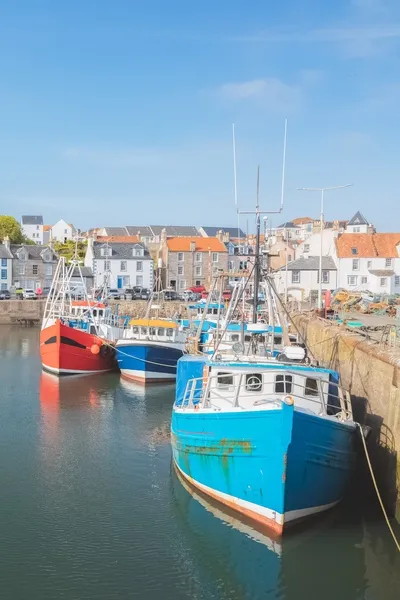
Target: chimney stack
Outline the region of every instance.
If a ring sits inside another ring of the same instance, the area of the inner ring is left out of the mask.
[[[10,239],[8,235],[6,235],[3,240],[3,243],[5,247],[9,250],[10,250]]]
[[[191,252],[195,252],[196,248],[196,243],[193,239],[191,242],[190,240],[190,250]]]

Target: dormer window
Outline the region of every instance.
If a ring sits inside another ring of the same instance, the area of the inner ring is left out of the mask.
[[[101,248],[101,256],[112,256],[112,249],[108,247],[103,247],[105,248]]]
[[[23,250],[21,250],[18,255],[19,259],[23,261],[27,260],[27,255],[25,251]]]
[[[358,249],[354,247],[353,248],[352,246],[351,251],[353,255],[358,255]]]
[[[138,246],[135,246],[133,249],[133,256],[141,256],[143,255],[143,251],[142,247]]]

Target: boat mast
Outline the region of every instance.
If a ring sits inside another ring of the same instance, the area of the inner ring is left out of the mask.
[[[253,303],[253,324],[257,323],[257,317],[258,299],[260,276],[260,224],[261,220],[259,206],[259,186],[260,170],[260,166],[258,166],[257,173],[257,180],[256,203],[256,249],[255,253],[254,274],[254,280]]]

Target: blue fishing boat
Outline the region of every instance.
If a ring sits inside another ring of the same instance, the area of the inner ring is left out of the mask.
[[[175,321],[164,319],[153,319],[145,318],[131,320],[128,327],[123,331],[123,338],[118,340],[116,346],[117,360],[122,376],[128,379],[144,383],[174,381],[176,377],[177,361],[184,355],[186,334],[180,329]]]
[[[340,501],[353,471],[355,458],[354,443],[357,424],[353,421],[349,394],[340,388],[338,375],[335,371],[312,366],[307,362],[304,349],[299,347],[287,347],[278,359],[252,360],[244,355],[231,362],[205,357],[185,356],[178,361],[177,387],[171,427],[171,436],[174,462],[180,473],[193,485],[206,494],[256,522],[280,534],[292,523],[328,509]]]

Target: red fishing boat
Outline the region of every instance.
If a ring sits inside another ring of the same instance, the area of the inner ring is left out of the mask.
[[[68,290],[74,268],[66,269],[64,259],[60,259],[46,305],[40,337],[40,350],[42,365],[45,370],[57,374],[82,374],[109,371],[117,368],[114,345],[120,334],[117,318],[111,313],[111,309],[101,301],[92,301],[87,298],[82,301],[75,301],[71,299],[72,295]],[[76,264],[71,266],[76,268]]]

